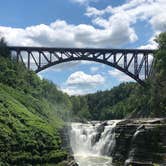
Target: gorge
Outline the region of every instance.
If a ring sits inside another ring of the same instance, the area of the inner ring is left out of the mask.
[[[146,86],[142,87],[135,82],[123,83],[109,90],[103,91],[99,91],[93,94],[89,94],[81,96],[70,96],[60,90],[53,82],[40,78],[32,71],[27,70],[26,66],[11,58],[9,50],[5,46],[0,49],[0,129],[0,165],[10,166],[11,165],[23,165],[27,166],[31,165],[66,166],[124,166],[166,166],[166,104],[166,84],[165,80],[166,72],[165,45],[161,47],[156,54],[156,64],[155,73],[152,79],[147,81]],[[69,119],[72,121],[71,126],[66,127],[70,130],[62,132],[66,139],[66,146],[63,142],[64,137],[60,136],[61,130],[65,130],[65,125]],[[161,44],[166,43],[166,32],[165,37],[161,37],[162,40]],[[112,120],[114,119],[122,119],[120,120]],[[1,43],[4,44],[2,39]]]

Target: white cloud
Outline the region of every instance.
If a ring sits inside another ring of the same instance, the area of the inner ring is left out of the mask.
[[[138,23],[140,21],[144,21],[150,24],[154,32],[153,36],[157,33],[164,31],[166,31],[166,0],[130,0],[132,1],[127,1],[123,4],[115,7],[109,6],[108,6],[104,9],[100,10],[94,7],[87,7],[87,8],[85,15],[89,16],[87,17],[92,17],[92,22],[97,25],[103,27],[113,29],[113,34],[117,36],[122,36],[119,40],[123,41],[127,37],[122,35],[125,34],[129,36],[128,41],[132,42],[136,40],[137,38],[136,33],[134,29],[134,24]],[[145,48],[153,48],[156,46],[154,42],[149,42]],[[119,42],[115,42],[116,45]],[[118,41],[118,39],[115,40]]]
[[[101,16],[107,13],[112,13],[112,9],[114,9],[110,6],[109,6],[102,10],[98,10],[97,8],[88,6],[86,10],[86,11],[85,15],[89,17],[97,16]]]
[[[165,17],[166,2],[165,0],[131,0],[129,1],[125,1],[127,2],[123,4],[115,7],[109,6],[108,6],[104,9],[102,9],[100,10],[93,7],[88,7],[86,12],[85,14],[90,17],[94,16],[92,17],[102,16],[106,14],[110,14],[111,16],[111,17],[119,13],[123,13],[122,12],[129,17],[132,22],[134,22],[138,19],[150,19],[159,15],[164,15]]]
[[[31,38],[27,37],[27,33],[26,33],[25,29],[17,28],[8,27],[0,26],[0,33],[2,37],[6,37],[5,38],[8,43],[8,44],[12,45],[16,45],[20,46],[19,45],[23,46],[36,45],[37,47],[38,43],[34,42]]]
[[[125,82],[134,81],[132,78],[120,71],[116,69],[112,69],[114,70],[109,70],[108,72],[110,76],[115,77],[115,79],[116,79],[121,82]]]
[[[106,9],[107,8],[104,9],[98,9],[94,7],[90,6],[89,5],[86,9],[85,15],[89,17],[96,17],[101,16],[107,13],[105,11]],[[110,11],[109,9],[109,13],[112,13],[111,9]],[[111,6],[108,7],[113,8]]]
[[[155,32],[158,31],[166,31],[166,0],[131,0],[122,5],[116,7],[108,6],[104,9],[99,10],[98,8],[88,6],[85,14],[90,17],[92,17],[92,23],[95,25],[81,24],[77,25],[69,24],[65,21],[61,20],[57,20],[49,25],[41,24],[42,25],[31,26],[24,29],[19,28],[4,27],[0,26],[0,31],[4,34],[8,42],[12,44],[19,45],[28,45],[65,47],[120,47],[124,44],[134,42],[138,39],[137,35],[134,28],[134,24],[141,20],[145,20],[150,23],[153,28]],[[84,3],[89,2],[94,0],[72,0],[75,2]],[[96,25],[100,27],[101,28],[97,28]]]
[[[103,85],[105,81],[105,79],[102,75],[98,74],[94,75],[87,74],[82,71],[78,71],[73,73],[68,77],[68,78],[65,83],[61,88],[61,90],[69,94],[70,95],[82,95],[95,92],[97,87]]]
[[[155,30],[161,32],[162,31],[166,31],[166,12],[160,14],[158,14],[155,16],[151,18],[150,22]]]
[[[148,22],[153,27],[154,33],[162,31],[166,31],[166,0],[132,0],[128,1],[122,5],[116,6],[117,7],[108,6],[104,9],[99,10],[98,8],[88,6],[85,14],[90,17],[92,17],[92,23],[95,25],[81,24],[78,25],[70,24],[63,20],[57,20],[49,25],[42,24],[28,27],[24,28],[16,28],[0,26],[0,33],[6,38],[7,42],[11,45],[35,46],[70,47],[120,47],[127,43],[135,42],[138,38],[134,28],[135,23],[136,23],[140,20],[144,20]],[[76,2],[83,3],[92,1],[94,0],[71,0]],[[96,25],[100,27],[101,28],[97,28]]]
[[[135,39],[135,35],[132,29],[128,28],[127,24],[124,25],[121,30],[118,28],[118,24],[114,24],[108,28],[109,27],[97,28],[91,25],[83,24],[76,25],[70,24],[62,20],[56,20],[56,21],[52,23],[49,25],[42,24],[33,26],[26,27],[25,29],[21,28],[16,28],[0,26],[0,33],[6,38],[7,42],[11,45],[34,46],[38,46],[61,47],[111,47],[114,45],[119,46],[127,42],[133,42]],[[127,28],[127,31],[124,29]]]
[[[73,86],[73,85],[77,86],[81,86],[86,87],[99,85],[104,83],[105,81],[104,77],[101,75],[100,74],[92,75],[87,74],[82,71],[78,71],[76,72],[71,74],[68,78],[66,82],[67,85]]]

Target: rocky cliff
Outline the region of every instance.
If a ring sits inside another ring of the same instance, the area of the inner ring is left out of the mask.
[[[115,165],[136,166],[149,166],[158,165],[165,166],[166,164],[166,119],[153,119],[149,120],[145,119],[137,120],[132,119],[134,120],[125,120],[120,122],[116,125],[115,132],[116,145],[112,153],[113,161]]]

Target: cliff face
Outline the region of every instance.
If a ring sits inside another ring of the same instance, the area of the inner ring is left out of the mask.
[[[162,165],[166,165],[166,119],[155,119],[151,120],[125,120],[118,123],[115,129],[116,138],[116,145],[114,149],[112,154],[113,160],[113,162],[117,164],[118,163],[128,166],[129,165],[133,165],[133,166],[137,165],[144,166],[144,165],[151,166],[154,164]]]

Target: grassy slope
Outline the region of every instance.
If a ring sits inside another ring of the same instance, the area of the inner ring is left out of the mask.
[[[61,150],[61,141],[57,131],[63,124],[62,120],[58,119],[56,114],[55,107],[50,103],[44,99],[41,101],[35,98],[30,95],[26,95],[23,93],[7,86],[0,84],[0,162],[5,165],[9,164],[10,165],[19,165],[34,164],[57,163],[62,160],[66,158],[66,153]]]

